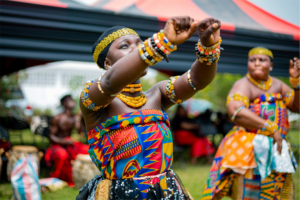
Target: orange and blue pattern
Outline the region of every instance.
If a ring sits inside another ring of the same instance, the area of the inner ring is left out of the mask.
[[[146,110],[140,110],[133,112],[111,117],[88,132],[88,141],[90,145],[89,153],[92,160],[103,174],[106,179],[123,179],[136,178],[161,174],[167,172],[170,168],[172,164],[173,154],[173,146],[172,135],[170,129],[170,125],[168,117],[166,113],[159,110],[150,109]],[[135,181],[143,195],[147,195],[147,191],[149,187],[149,180],[135,180]],[[159,182],[167,177],[161,176],[152,181],[160,183]]]
[[[253,141],[255,135],[257,134],[258,130],[248,130],[240,126],[235,126],[226,136],[222,141],[217,151],[205,187],[202,198],[202,200],[215,199],[220,199],[226,195],[230,196],[234,199],[241,199],[258,200],[263,199],[267,200],[276,199],[293,199],[293,184],[291,180],[291,174],[284,173],[280,173],[273,171],[266,179],[262,180],[259,174],[257,176],[256,168],[257,166],[254,154]],[[270,120],[276,123],[283,138],[288,134],[289,126],[286,104],[290,103],[285,100],[279,93],[262,94],[250,104],[249,109],[254,113],[264,119]],[[279,178],[281,177],[288,177],[287,179]]]

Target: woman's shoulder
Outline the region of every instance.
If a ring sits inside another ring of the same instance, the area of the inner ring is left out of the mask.
[[[273,76],[271,76],[272,80],[274,84],[284,84],[283,81],[282,81],[279,79]]]
[[[237,88],[235,89],[240,88],[244,89],[249,87],[249,79],[248,81],[247,77],[241,77],[243,78],[238,79],[234,84],[232,88]]]

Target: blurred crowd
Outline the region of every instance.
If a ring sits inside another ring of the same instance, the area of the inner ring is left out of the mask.
[[[214,113],[211,109],[207,109],[202,113],[192,118],[188,116],[187,112],[183,106],[179,105],[176,112],[171,124],[174,140],[174,145],[181,147],[190,147],[191,164],[197,164],[197,158],[203,157],[206,158],[207,163],[211,163],[212,159],[212,155],[215,153],[215,149],[218,145],[218,142],[215,141],[215,136],[219,133],[223,138],[234,125],[230,120],[227,113],[218,112]],[[210,136],[210,139],[207,137]]]

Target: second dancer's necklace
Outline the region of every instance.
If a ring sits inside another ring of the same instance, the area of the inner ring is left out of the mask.
[[[272,80],[271,76],[269,76],[267,81],[259,81],[252,78],[248,72],[246,76],[248,78],[250,82],[251,82],[256,86],[261,89],[266,91],[270,89],[268,88],[270,88],[272,84]]]

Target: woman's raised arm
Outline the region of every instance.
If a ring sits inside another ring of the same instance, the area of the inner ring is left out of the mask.
[[[174,103],[179,103],[191,97],[200,90],[204,88],[214,79],[217,69],[217,62],[219,58],[220,52],[220,45],[221,41],[220,36],[220,29],[221,23],[219,20],[212,18],[207,18],[199,23],[197,27],[199,37],[200,41],[195,48],[197,55],[198,59],[192,65],[190,70],[181,76],[176,79],[171,79],[169,83],[167,82],[163,82],[159,84],[160,90],[162,94],[162,102],[166,108],[170,107]],[[170,93],[175,93],[175,99],[168,93],[168,89],[167,87],[174,87],[174,89],[170,89]],[[165,31],[168,38],[167,33],[171,32],[172,30],[169,31],[166,26]]]
[[[103,64],[107,71],[101,78],[101,81],[95,81],[88,86],[88,97],[94,104],[97,108],[102,107],[108,104],[112,101],[116,94],[120,92],[126,85],[133,83],[138,83],[141,76],[145,75],[145,71],[148,66],[152,64],[149,60],[155,63],[161,61],[161,57],[167,58],[168,51],[165,50],[173,47],[169,45],[177,45],[186,41],[195,32],[197,24],[192,18],[187,16],[185,17],[176,17],[170,18],[166,24],[165,31],[164,33],[167,39],[170,43],[165,44],[165,49],[159,46],[163,41],[163,40],[156,45],[141,46],[142,42],[136,34],[131,34],[125,35],[114,40],[110,47],[104,62]],[[153,50],[155,46],[156,51],[151,51],[149,47]],[[84,110],[88,110],[82,106],[81,106]],[[151,53],[158,56],[150,55]],[[157,55],[158,51],[160,55]],[[83,102],[81,99],[81,105]]]

